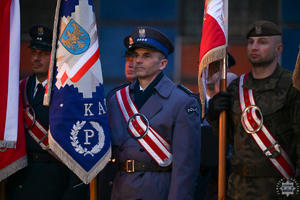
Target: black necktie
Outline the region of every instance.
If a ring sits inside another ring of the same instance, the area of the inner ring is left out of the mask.
[[[43,86],[42,83],[39,83],[37,86],[37,91],[34,97],[36,97],[38,93],[42,90]]]

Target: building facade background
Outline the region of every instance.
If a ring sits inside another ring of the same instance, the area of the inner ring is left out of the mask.
[[[132,0],[128,1],[116,0],[94,0],[94,6],[97,19],[101,61],[104,81],[105,92],[126,81],[124,70],[125,58],[122,56],[126,50],[122,40],[136,27],[141,26],[148,26],[156,28],[160,30],[168,36],[173,42],[175,46],[175,52],[168,57],[169,62],[167,67],[163,72],[177,83],[181,83],[189,88],[194,92],[198,92],[197,82],[199,51],[202,29],[202,25],[204,9],[204,0],[163,0],[142,1]],[[229,0],[228,33],[228,51],[233,55],[236,60],[236,65],[230,69],[239,75],[249,71],[251,67],[246,54],[246,49],[247,41],[245,37],[247,27],[256,20],[269,20],[279,25],[283,33],[283,41],[284,49],[280,61],[283,67],[291,71],[294,70],[300,42],[300,16],[297,9],[300,7],[300,1],[286,0]],[[20,0],[21,18],[21,70],[20,79],[31,74],[30,63],[30,52],[28,48],[30,40],[28,32],[31,26],[38,24],[42,24],[52,28],[53,24],[56,5],[56,1],[34,0]]]

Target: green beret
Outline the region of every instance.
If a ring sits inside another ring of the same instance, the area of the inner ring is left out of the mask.
[[[278,26],[275,24],[271,22],[267,21],[256,21],[248,27],[247,32],[246,38],[248,39],[250,37],[268,36],[271,36],[282,35],[282,34]]]

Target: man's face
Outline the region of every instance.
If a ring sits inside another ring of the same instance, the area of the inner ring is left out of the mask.
[[[46,80],[47,79],[48,71],[50,60],[51,51],[36,49],[31,49],[31,66],[34,73],[40,81]]]
[[[278,54],[278,45],[282,44],[281,43],[277,38],[281,36],[266,36],[262,37],[250,37],[248,40],[247,53],[249,61],[251,62],[253,66],[257,67],[264,66],[268,66],[272,63],[274,62],[274,58],[279,55]]]
[[[135,50],[133,60],[133,67],[136,75],[139,79],[143,79],[151,81],[154,80],[157,75],[163,70],[167,63],[167,59],[165,59],[163,55],[159,52],[143,48],[139,48]]]
[[[133,57],[126,57],[125,70],[125,75],[127,79],[131,82],[133,82],[136,78],[136,76],[134,72],[133,65]]]

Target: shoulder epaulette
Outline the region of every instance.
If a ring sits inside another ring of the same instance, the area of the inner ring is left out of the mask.
[[[129,81],[128,83],[126,83],[119,85],[112,89],[112,91],[116,91],[121,89],[131,84]]]
[[[179,84],[176,86],[183,90],[190,95],[195,95],[195,93],[194,93],[190,90],[181,84]]]

